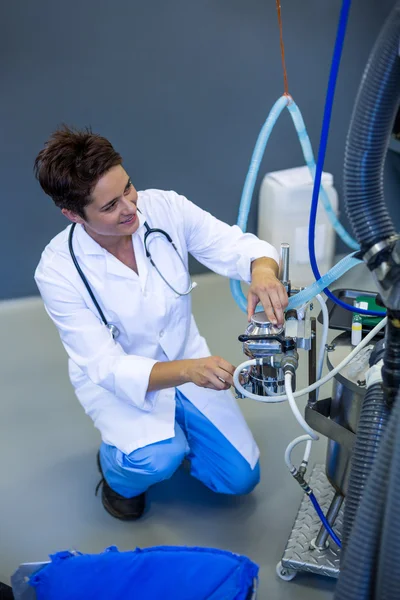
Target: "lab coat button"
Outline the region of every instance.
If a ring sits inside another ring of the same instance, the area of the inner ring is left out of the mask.
[[[164,335],[164,330],[161,330],[159,334],[159,335],[161,339]]]

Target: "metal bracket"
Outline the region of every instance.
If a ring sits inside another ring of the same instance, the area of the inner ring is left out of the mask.
[[[51,563],[49,561],[45,562],[24,563],[20,565],[11,578],[11,582],[13,593],[15,600],[36,600],[37,597],[35,588],[30,585],[29,581],[32,575]]]
[[[304,494],[288,541],[281,561],[284,568],[294,571],[294,575],[302,571],[335,578],[339,577],[340,565],[340,550],[330,538],[328,548],[317,549],[313,541],[317,538],[321,527],[321,523],[308,497]],[[315,465],[311,473],[309,482],[322,509],[325,514],[329,512],[335,492],[328,480],[325,473],[325,465]],[[344,511],[342,506],[334,523],[334,528],[339,538],[341,537],[343,526]]]
[[[305,420],[314,430],[344,446],[350,451],[352,451],[356,438],[355,434],[329,418],[331,398],[320,400],[312,405],[307,405],[305,411]]]

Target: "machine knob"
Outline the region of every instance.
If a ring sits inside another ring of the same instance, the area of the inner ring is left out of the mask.
[[[285,316],[286,320],[296,320],[298,319],[298,315],[297,310],[293,309],[291,309],[286,311]]]

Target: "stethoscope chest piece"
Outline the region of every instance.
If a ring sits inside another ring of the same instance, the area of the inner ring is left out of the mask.
[[[118,327],[112,324],[108,323],[107,326],[114,340],[115,340],[119,337],[120,333]]]

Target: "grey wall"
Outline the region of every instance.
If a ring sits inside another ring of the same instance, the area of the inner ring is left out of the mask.
[[[93,129],[109,138],[124,157],[126,166],[139,190],[150,186],[176,190],[229,223],[235,223],[242,186],[257,133],[275,99],[283,92],[275,0],[71,0],[64,2],[49,0],[13,0],[2,15],[1,56],[1,95],[0,174],[2,197],[1,270],[0,299],[38,294],[32,276],[44,245],[67,223],[49,199],[43,195],[32,173],[33,160],[51,131],[63,122],[77,126],[91,125]],[[339,0],[285,0],[282,7],[290,91],[301,108],[315,149],[318,144],[324,98],[340,4]],[[325,169],[332,171],[340,192],[344,142],[354,97],[370,48],[393,2],[380,0],[354,0],[340,75]],[[272,135],[262,168],[262,172],[301,165],[303,160],[289,116],[284,114]],[[255,231],[256,206],[254,202],[248,229]]]

